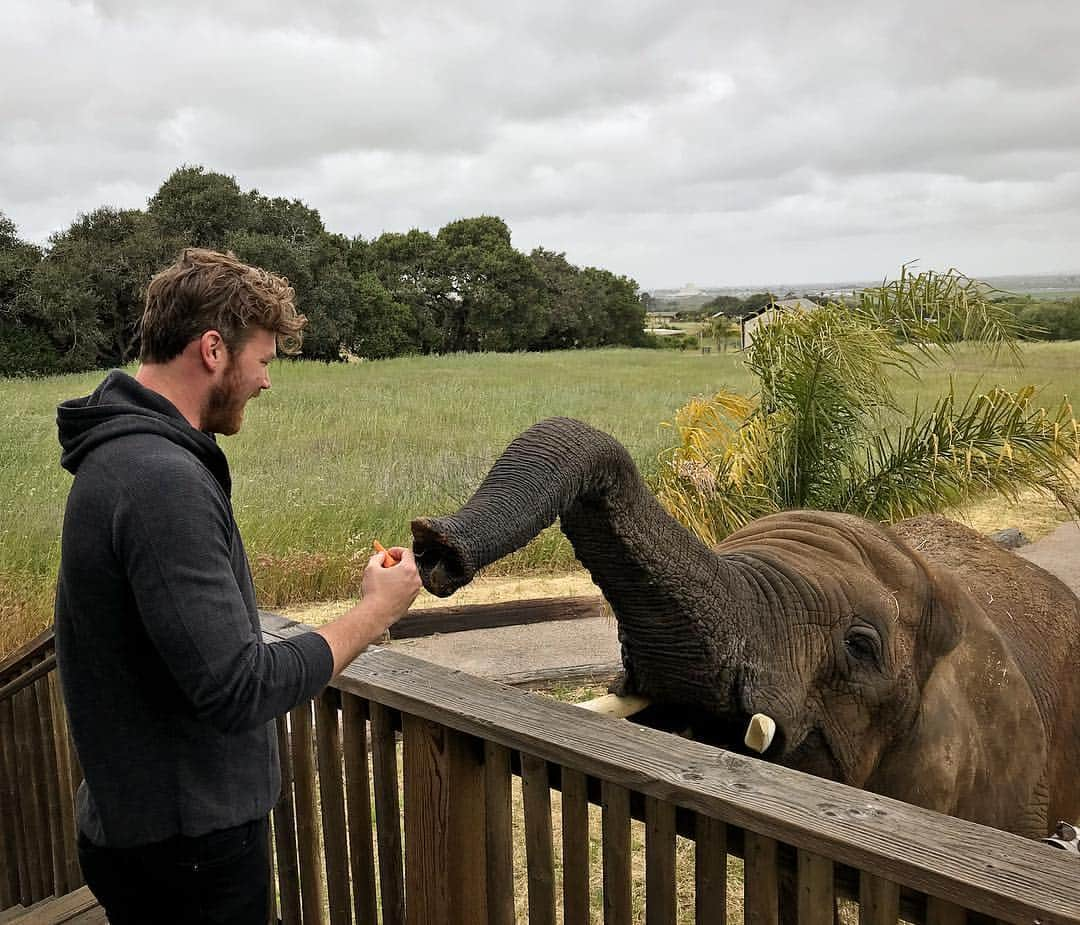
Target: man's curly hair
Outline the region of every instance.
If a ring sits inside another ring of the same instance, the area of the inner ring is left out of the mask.
[[[279,349],[286,354],[298,354],[307,318],[296,311],[294,291],[286,278],[243,263],[232,252],[222,253],[200,248],[186,248],[173,265],[155,275],[147,286],[145,307],[139,327],[141,337],[140,360],[147,363],[165,363],[178,356],[190,342],[209,330],[217,330],[231,353],[239,350],[256,327],[276,333]]]

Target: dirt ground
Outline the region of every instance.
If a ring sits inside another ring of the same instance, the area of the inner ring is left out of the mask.
[[[584,570],[562,575],[538,577],[478,578],[449,598],[438,598],[423,589],[414,604],[413,610],[542,598],[593,595],[600,596],[600,591]],[[352,605],[354,601],[335,601],[306,604],[285,608],[276,608],[275,612],[287,618],[315,626],[334,620]]]

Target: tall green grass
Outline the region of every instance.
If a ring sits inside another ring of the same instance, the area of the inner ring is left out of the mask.
[[[409,520],[418,515],[447,513],[464,502],[508,442],[528,425],[550,415],[573,415],[617,436],[647,472],[672,435],[661,426],[688,397],[726,387],[743,392],[754,388],[737,352],[702,355],[670,351],[606,350],[532,354],[457,355],[344,365],[278,362],[272,368],[273,389],[249,405],[242,433],[221,441],[233,468],[235,509],[252,563],[261,604],[267,607],[352,596],[373,541],[407,544]],[[0,380],[0,402],[6,417],[0,437],[0,654],[39,631],[49,622],[64,503],[72,477],[59,468],[54,409],[59,401],[91,392],[103,375],[94,373],[34,380]],[[949,360],[961,392],[980,381],[984,387],[1032,382],[1044,389],[1043,403],[1054,404],[1075,385],[1080,344],[1055,343],[1026,346],[1022,371],[965,348]],[[573,565],[572,550],[554,528],[496,567],[505,574],[562,570]],[[902,380],[897,387],[904,402],[928,401],[948,386],[948,367],[928,369],[921,384]]]

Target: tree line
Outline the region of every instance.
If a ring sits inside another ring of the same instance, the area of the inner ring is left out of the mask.
[[[44,248],[20,239],[14,223],[0,212],[0,375],[45,374],[124,365],[138,355],[137,329],[146,282],[188,245],[231,251],[245,261],[286,276],[295,289],[298,309],[308,316],[303,357],[334,362],[349,356],[378,359],[407,354],[562,349],[645,345],[643,304],[635,281],[600,268],[573,266],[562,253],[538,247],[527,255],[512,247],[510,230],[500,217],[482,216],[452,221],[434,234],[419,230],[384,233],[370,240],[328,232],[317,210],[298,200],[264,196],[256,190],[243,191],[233,177],[187,165],[175,171],[141,209],[97,208],[52,237]]]
[[[1016,318],[1018,323],[1025,331],[1025,338],[1031,340],[1080,340],[1080,297],[1053,300],[1045,299],[1036,299],[1030,296],[1019,296],[1002,300]]]

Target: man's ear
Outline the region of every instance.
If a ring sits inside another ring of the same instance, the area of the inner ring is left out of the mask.
[[[223,339],[218,331],[211,329],[203,333],[199,339],[199,354],[203,364],[209,372],[214,373],[228,362],[228,351]]]

